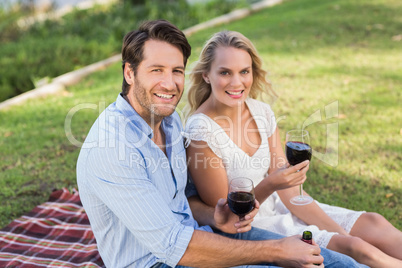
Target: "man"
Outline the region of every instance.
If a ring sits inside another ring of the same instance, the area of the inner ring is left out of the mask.
[[[144,23],[137,31],[130,32],[125,36],[122,49],[123,67],[123,91],[111,105],[101,114],[92,127],[81,150],[77,165],[77,178],[81,199],[90,220],[102,258],[108,267],[173,267],[177,265],[196,267],[225,267],[246,264],[273,263],[280,266],[299,267],[316,267],[312,263],[321,264],[324,256],[327,267],[353,267],[358,265],[348,257],[301,242],[299,237],[282,238],[278,235],[250,227],[252,219],[258,210],[258,201],[255,210],[238,223],[238,217],[230,212],[224,200],[220,200],[214,211],[195,199],[192,204],[193,212],[200,224],[210,224],[200,227],[194,219],[184,192],[187,180],[186,156],[181,133],[182,126],[175,108],[183,94],[186,62],[191,52],[191,48],[182,32],[167,21],[159,20]],[[222,235],[214,234],[213,228]]]

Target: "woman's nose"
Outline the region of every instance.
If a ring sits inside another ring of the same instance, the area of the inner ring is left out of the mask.
[[[237,86],[242,85],[242,80],[240,76],[236,74],[232,76],[231,83],[232,86]]]

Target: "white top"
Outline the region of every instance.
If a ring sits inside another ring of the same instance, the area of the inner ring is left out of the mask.
[[[206,115],[201,113],[195,114],[190,117],[186,125],[184,133],[186,140],[186,147],[192,140],[205,141],[211,149],[222,161],[227,173],[228,181],[237,177],[247,177],[253,180],[255,186],[259,184],[263,179],[269,168],[270,164],[270,154],[268,138],[275,133],[276,123],[274,113],[269,105],[254,99],[248,98],[246,103],[257,125],[259,133],[261,137],[261,144],[256,146],[257,150],[251,157],[246,153],[237,145],[233,142],[224,130],[216,122]],[[309,226],[292,214],[281,201],[276,191],[261,204],[259,212],[251,225],[287,236],[301,234],[305,230],[311,231],[316,242],[322,247],[326,247],[332,236],[336,233],[319,230],[317,226],[311,225]],[[357,219],[363,212],[358,212],[338,207],[322,204],[316,201],[319,206],[334,220],[349,232]]]

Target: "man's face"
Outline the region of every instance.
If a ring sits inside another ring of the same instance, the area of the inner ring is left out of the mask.
[[[183,58],[182,52],[174,46],[165,42],[153,40],[149,40],[144,43],[143,60],[138,67],[136,74],[131,71],[131,75],[128,81],[130,85],[130,90],[128,94],[131,104],[137,112],[140,115],[149,123],[160,120],[172,114],[181,98],[183,91],[185,78]]]

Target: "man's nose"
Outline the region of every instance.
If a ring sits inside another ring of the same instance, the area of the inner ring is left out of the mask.
[[[176,83],[174,77],[172,73],[165,73],[165,74],[160,82],[160,86],[166,89],[171,90],[176,88]]]

